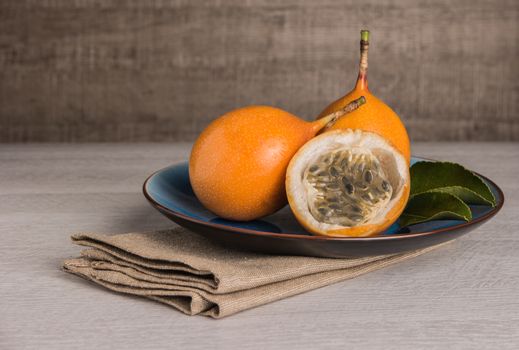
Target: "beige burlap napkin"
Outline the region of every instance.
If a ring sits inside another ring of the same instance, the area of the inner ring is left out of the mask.
[[[280,299],[351,278],[430,251],[436,247],[400,254],[350,259],[331,259],[291,256],[265,255],[227,249],[185,229],[175,229],[151,232],[108,235],[89,233],[72,235],[73,243],[90,248],[81,251],[81,257],[66,260],[63,266],[66,271],[80,276],[114,291],[146,297],[170,305],[189,315],[203,315],[219,318]]]

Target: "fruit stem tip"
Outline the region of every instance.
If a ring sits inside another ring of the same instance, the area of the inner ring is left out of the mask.
[[[361,41],[369,42],[369,38],[370,34],[369,30],[361,30]]]

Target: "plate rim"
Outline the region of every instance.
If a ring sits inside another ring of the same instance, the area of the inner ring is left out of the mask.
[[[244,233],[250,235],[288,239],[298,239],[316,241],[350,241],[361,242],[380,241],[408,239],[433,235],[447,231],[453,231],[477,224],[493,217],[500,211],[504,204],[505,200],[504,192],[496,183],[487,177],[471,170],[475,174],[491,184],[497,191],[501,199],[488,213],[476,219],[447,227],[429,231],[397,235],[376,236],[366,237],[339,237],[314,235],[310,233],[307,235],[303,235],[296,233],[278,233],[266,231],[259,231],[251,229],[237,227],[203,221],[170,209],[157,202],[148,192],[146,186],[153,177],[167,169],[189,162],[185,160],[173,163],[154,172],[147,177],[142,186],[142,190],[145,197],[150,203],[154,207],[173,216],[198,224],[229,232]],[[439,161],[433,159],[417,156],[411,156],[413,157],[428,161]]]

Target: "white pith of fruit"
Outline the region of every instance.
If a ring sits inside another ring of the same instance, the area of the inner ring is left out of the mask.
[[[373,133],[356,130],[340,130],[325,133],[313,139],[302,147],[291,160],[288,168],[286,186],[291,208],[298,218],[302,218],[313,232],[324,232],[368,225],[378,225],[384,222],[389,212],[399,201],[404,193],[404,188],[409,182],[409,171],[407,162],[403,156],[383,138]],[[368,170],[372,174],[366,178],[370,181],[362,181]],[[348,182],[353,183],[354,193],[347,186]],[[339,166],[341,159],[348,159],[343,166]],[[354,204],[361,208],[361,212],[354,211]],[[338,206],[328,200],[337,198]],[[387,190],[382,190],[382,182],[387,182],[383,187]],[[316,164],[320,170],[315,170]]]

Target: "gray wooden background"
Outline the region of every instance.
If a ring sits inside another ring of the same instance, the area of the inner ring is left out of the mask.
[[[325,105],[352,87],[357,71],[359,29],[366,28],[372,31],[370,55],[370,88],[400,114],[409,129],[412,140],[519,140],[518,97],[519,93],[518,40],[519,0],[361,1],[315,0],[253,1],[231,0],[212,1],[61,0],[0,0],[0,142],[57,141],[150,141],[193,140],[199,131],[213,119],[228,110],[250,104],[266,104],[278,106],[307,119],[313,118]]]

